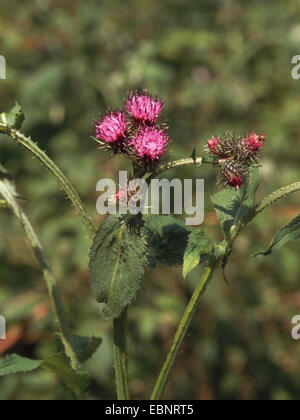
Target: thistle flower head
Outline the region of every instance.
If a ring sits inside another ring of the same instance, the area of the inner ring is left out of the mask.
[[[209,149],[213,152],[216,152],[219,144],[220,142],[221,141],[217,138],[214,137],[208,140],[207,141]]]
[[[131,143],[139,157],[147,158],[153,161],[158,160],[162,156],[166,149],[166,147],[170,140],[167,134],[166,129],[156,129],[158,128],[144,126],[139,129],[134,140]]]
[[[253,133],[250,134],[250,136],[246,137],[244,140],[245,145],[253,152],[257,152],[262,149],[263,146],[266,139],[266,136],[264,135],[259,135],[253,132]]]
[[[227,182],[229,186],[234,187],[235,187],[236,190],[239,190],[240,186],[243,184],[244,180],[243,175],[231,174],[228,179]]]
[[[266,135],[260,135],[253,132],[249,135],[244,137],[227,131],[223,136],[217,137],[213,137],[207,141],[206,151],[210,156],[214,156],[216,158],[216,164],[220,167],[219,178],[219,185],[223,187],[228,186],[234,187],[238,190],[245,180],[245,176],[248,172],[251,166],[259,166],[262,162],[261,153],[260,153],[266,139]]]
[[[96,138],[105,142],[106,143],[115,143],[125,139],[126,137],[127,126],[127,122],[125,113],[121,112],[108,112],[104,118],[100,118],[97,122],[95,126],[96,132]]]
[[[240,164],[240,163],[233,160],[233,159],[229,159],[221,163],[221,169],[219,177],[219,184],[222,186],[230,186],[236,188],[236,190],[238,190],[244,182],[245,175],[244,177],[245,168]]]
[[[210,154],[210,155],[217,156],[221,159],[225,159],[231,157],[235,152],[237,146],[237,140],[234,136],[233,134],[228,132],[229,133],[225,133],[222,137],[213,137],[207,140],[206,152]]]
[[[157,120],[164,106],[163,101],[159,100],[158,101],[158,97],[154,98],[149,94],[145,90],[140,96],[136,91],[135,94],[131,92],[125,106],[127,110],[136,121],[144,123],[155,123]]]

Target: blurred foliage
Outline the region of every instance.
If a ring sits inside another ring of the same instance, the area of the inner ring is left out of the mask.
[[[100,177],[116,177],[118,170],[124,162],[107,158],[90,138],[92,120],[109,106],[117,108],[129,89],[146,88],[166,101],[166,116],[173,140],[171,148],[173,157],[190,156],[195,145],[200,154],[206,137],[219,134],[228,129],[243,131],[262,130],[270,137],[265,149],[265,166],[260,170],[262,182],[259,192],[261,197],[282,185],[299,180],[300,138],[299,110],[300,82],[291,78],[291,57],[299,53],[300,29],[300,5],[298,0],[130,0],[124,1],[34,0],[24,3],[16,0],[3,0],[0,5],[0,52],[7,60],[7,81],[0,80],[0,111],[8,111],[17,99],[27,115],[25,129],[58,164],[76,186],[96,223],[100,222],[95,209],[96,198],[95,185]],[[300,275],[299,242],[292,243],[266,259],[253,259],[251,255],[265,248],[276,229],[298,214],[300,209],[299,195],[295,195],[260,216],[239,239],[227,269],[229,288],[220,273],[209,288],[190,331],[166,394],[170,399],[298,399],[300,391],[300,344],[291,339],[291,317],[300,312]],[[103,345],[86,367],[92,376],[89,399],[115,399],[112,365],[111,324],[100,322],[97,305],[89,287],[87,264],[89,241],[55,181],[30,154],[5,137],[0,136],[0,161],[15,175],[19,194],[27,200],[24,206],[47,251],[68,309],[75,334],[103,336]],[[0,342],[0,354],[16,352],[26,357],[42,358],[57,348],[53,339],[51,309],[39,270],[17,223],[6,209],[0,211],[0,312],[8,319],[8,340]],[[180,269],[160,266],[147,273],[142,291],[130,311],[130,384],[134,398],[142,398],[149,394],[178,321],[199,277],[197,270],[184,284]],[[37,399],[50,400],[67,398],[63,388],[49,371],[0,379],[0,399]],[[206,209],[205,230],[215,239],[222,239],[208,194],[214,189],[215,169],[178,169],[179,177],[206,177]]]

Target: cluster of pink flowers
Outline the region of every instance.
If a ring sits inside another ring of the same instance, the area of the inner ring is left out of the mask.
[[[95,136],[98,141],[110,146],[115,153],[121,152],[133,155],[149,163],[158,161],[166,150],[167,145],[170,141],[166,128],[162,128],[157,121],[164,106],[163,102],[156,97],[154,98],[144,90],[142,94],[134,93],[130,93],[125,104],[125,108],[127,115],[124,111],[114,112],[107,112],[106,116],[99,119],[95,125]]]
[[[104,117],[100,117],[95,126],[95,137],[103,146],[110,149],[115,153],[127,154],[136,164],[150,169],[159,161],[165,152],[170,139],[168,135],[168,128],[161,124],[159,118],[164,106],[163,102],[146,91],[140,94],[136,91],[129,94],[124,105],[124,109],[117,112],[108,111]],[[258,166],[261,161],[260,153],[266,140],[266,136],[262,134],[257,134],[253,132],[249,135],[242,137],[228,132],[220,137],[213,137],[207,140],[207,152],[220,169],[219,180],[219,185],[232,187],[239,189],[245,180],[245,175],[248,171],[250,166]],[[121,193],[115,199],[122,200]]]
[[[221,137],[213,137],[207,141],[208,150],[209,154],[218,158],[218,164],[220,167],[219,184],[223,186],[230,186],[239,189],[245,180],[245,175],[249,169],[250,166],[258,166],[261,162],[261,157],[260,153],[267,138],[264,134],[256,134],[254,132],[244,137],[237,136],[231,133],[225,133],[225,135]]]
[[[248,157],[248,156],[258,152],[262,149],[267,138],[264,134],[257,134],[253,132],[250,135],[243,138],[239,137],[235,139],[233,135],[228,139],[228,132],[224,138],[217,137],[213,137],[207,140],[208,147],[211,152],[224,158],[234,154],[237,152],[243,152],[244,157]]]

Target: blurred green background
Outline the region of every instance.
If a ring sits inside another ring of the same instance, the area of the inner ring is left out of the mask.
[[[173,157],[190,156],[194,145],[200,153],[207,137],[230,129],[245,132],[254,130],[266,132],[269,138],[265,148],[265,165],[261,170],[260,197],[285,184],[299,180],[300,138],[300,82],[291,78],[291,58],[300,52],[300,4],[298,0],[111,0],[107,1],[51,0],[33,0],[28,2],[2,0],[0,6],[0,53],[7,59],[7,80],[0,80],[0,111],[8,111],[17,99],[26,113],[25,129],[58,164],[77,188],[95,222],[101,222],[96,213],[96,182],[102,177],[115,177],[125,163],[117,159],[109,160],[90,138],[93,119],[108,107],[119,107],[128,90],[146,88],[162,97],[166,102],[165,115],[173,141],[171,148]],[[230,286],[226,285],[220,272],[210,286],[187,337],[166,393],[168,399],[298,399],[300,395],[300,343],[291,339],[291,318],[300,312],[300,273],[299,242],[292,243],[267,259],[255,259],[250,256],[266,247],[275,230],[300,212],[300,197],[295,194],[260,216],[238,240],[227,269]],[[49,256],[69,313],[74,333],[103,336],[104,344],[86,366],[92,377],[89,399],[115,399],[112,363],[112,324],[101,322],[88,280],[87,259],[90,242],[56,182],[29,153],[7,138],[0,136],[0,160],[15,176],[19,193],[28,199],[24,206]],[[8,340],[0,344],[0,355],[16,352],[27,357],[41,358],[57,348],[53,335],[51,308],[40,271],[17,223],[8,210],[0,209],[0,312],[8,320]],[[148,397],[183,310],[199,277],[197,269],[185,284],[181,278],[181,268],[159,267],[146,273],[143,289],[130,311],[130,386],[135,399]],[[31,374],[0,378],[0,400],[65,399],[69,397],[54,375],[43,370]],[[205,229],[214,239],[222,239],[209,197],[215,188],[215,169],[178,169],[176,177],[206,177],[206,210]]]

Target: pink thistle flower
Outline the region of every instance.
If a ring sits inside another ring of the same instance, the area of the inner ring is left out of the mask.
[[[122,201],[126,200],[127,202],[128,194],[127,196],[127,191],[122,190],[118,190],[116,193],[116,202]]]
[[[121,112],[109,112],[104,118],[100,118],[100,120],[96,123],[95,127],[96,131],[96,138],[103,141],[107,143],[115,143],[125,139],[126,137],[127,126],[127,122],[125,113]]]
[[[226,160],[221,163],[221,171],[219,175],[219,185],[222,186],[226,186],[235,187],[237,191],[240,187],[244,182],[244,180],[245,168],[238,163],[240,162],[235,161],[231,158]]]
[[[238,191],[241,185],[243,184],[244,180],[243,176],[239,174],[231,174],[227,180],[227,184],[232,187],[236,187],[234,188]]]
[[[153,127],[141,127],[137,133],[135,138],[131,143],[134,147],[138,155],[143,158],[148,158],[153,161],[158,159],[162,156],[166,149],[166,147],[170,140],[167,134],[165,129],[160,130]]]
[[[260,150],[263,146],[266,139],[266,136],[264,135],[259,135],[253,132],[250,136],[246,137],[244,140],[245,144],[251,151],[256,152]]]
[[[218,138],[214,138],[214,137],[208,140],[207,141],[208,146],[211,152],[212,151],[214,153],[218,153],[219,149],[218,147],[220,144],[220,139]]]
[[[164,106],[163,101],[159,100],[157,96],[154,100],[151,95],[144,91],[140,96],[136,91],[134,96],[132,92],[131,92],[125,106],[128,111],[136,121],[146,123],[155,123]]]

